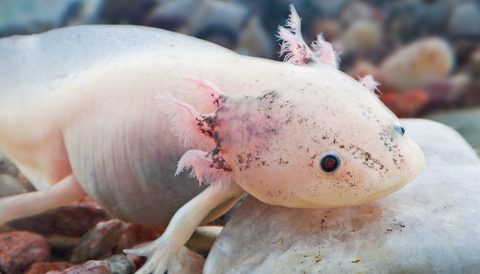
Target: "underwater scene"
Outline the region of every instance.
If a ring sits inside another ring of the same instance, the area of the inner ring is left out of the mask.
[[[0,274],[64,274],[95,273],[136,274],[341,273],[480,273],[480,122],[480,0],[5,0],[0,0]]]

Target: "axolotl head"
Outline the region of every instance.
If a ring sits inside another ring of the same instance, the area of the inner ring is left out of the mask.
[[[338,71],[325,69],[325,80],[292,79],[282,88],[267,90],[256,96],[240,96],[226,99],[223,106],[216,112],[216,129],[218,133],[218,154],[231,169],[234,181],[255,197],[267,203],[293,207],[334,207],[356,204],[381,197],[399,189],[414,178],[422,169],[424,162],[423,153],[408,135],[407,131],[396,116],[381,103],[378,98],[358,82]],[[310,73],[304,72],[302,78]]]
[[[263,89],[250,91],[240,95],[230,96],[221,93],[215,85],[206,81],[197,81],[198,85],[208,92],[217,111],[210,114],[200,114],[190,106],[173,98],[165,98],[177,106],[176,117],[188,121],[188,127],[183,126],[183,135],[192,140],[201,140],[211,145],[210,151],[190,150],[180,159],[178,172],[190,166],[193,174],[201,181],[236,183],[253,196],[266,203],[299,208],[348,206],[379,198],[397,190],[415,178],[424,165],[424,156],[420,149],[408,135],[408,131],[394,114],[384,106],[374,93],[376,81],[368,77],[358,81],[336,69],[337,60],[331,45],[320,37],[312,46],[313,51],[301,40],[299,18],[292,6],[292,15],[287,23],[288,29],[280,28],[280,36],[283,41],[282,50],[287,56],[286,61],[295,65],[279,63],[269,69],[278,81],[253,79]]]
[[[188,105],[176,102],[186,114],[180,116],[189,117],[190,128],[188,134],[192,139],[210,141],[211,149],[205,152],[196,150],[188,151],[180,161],[179,170],[190,165],[193,169],[193,173],[200,181],[236,183],[253,196],[266,203],[291,207],[335,207],[357,204],[384,196],[400,188],[412,180],[424,166],[424,156],[419,147],[409,138],[408,133],[396,116],[382,104],[378,98],[359,82],[333,68],[326,67],[321,70],[323,77],[318,77],[318,71],[312,68],[280,64],[290,67],[279,74],[286,73],[291,77],[282,85],[276,85],[270,89],[243,95],[229,96],[211,92],[218,110],[211,114],[200,114]],[[212,85],[211,91],[217,89]]]

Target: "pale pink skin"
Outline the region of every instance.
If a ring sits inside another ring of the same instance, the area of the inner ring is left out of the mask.
[[[318,69],[287,66],[284,71],[277,70],[278,79],[295,78],[295,82],[286,80],[282,86],[274,85],[254,95],[225,96],[218,109],[209,119],[216,125],[211,131],[219,141],[216,146],[218,152],[216,161],[210,152],[206,157],[214,163],[225,160],[213,171],[222,173],[212,175],[213,181],[230,177],[231,183],[237,183],[246,191],[266,203],[300,208],[335,207],[352,205],[375,199],[397,190],[413,179],[423,167],[423,154],[417,145],[407,136],[395,130],[395,126],[399,121],[379,100],[375,95],[358,82],[328,66]],[[340,156],[341,166],[333,172],[325,172],[320,167],[320,159],[328,152],[333,152]],[[209,177],[205,173],[206,167],[197,161],[191,163],[198,178]],[[198,139],[202,133],[197,132],[186,138]],[[324,85],[326,78],[337,85]],[[189,158],[200,156],[194,155],[185,155]]]
[[[167,224],[177,209],[205,188],[199,186],[198,182],[185,174],[175,176],[177,161],[188,148],[176,136],[164,112],[155,99],[156,92],[163,90],[171,90],[203,111],[211,110],[208,99],[194,103],[197,98],[202,98],[197,87],[186,80],[187,76],[206,77],[217,80],[223,72],[208,72],[206,58],[226,64],[239,58],[236,54],[218,46],[188,37],[163,31],[137,27],[90,26],[61,29],[39,35],[5,39],[0,44],[1,58],[8,70],[0,76],[0,149],[10,157],[39,189],[44,189],[72,174],[80,183],[87,194],[116,216],[138,223],[155,226]],[[172,71],[172,67],[176,67],[178,71]]]
[[[386,195],[411,181],[423,166],[423,153],[407,136],[400,136],[393,128],[398,119],[362,84],[335,69],[334,53],[330,50],[328,63],[305,67],[254,58],[242,57],[217,46],[168,32],[143,28],[98,26],[69,28],[31,37],[0,40],[0,57],[9,69],[0,78],[0,104],[2,123],[0,130],[0,148],[13,159],[42,192],[0,200],[0,223],[63,205],[87,195],[118,217],[147,225],[166,225],[178,208],[164,235],[150,245],[126,252],[151,257],[139,273],[162,273],[168,266],[171,256],[186,242],[197,225],[224,212],[245,191],[267,203],[292,207],[330,207],[356,204]],[[340,155],[342,163],[336,172],[326,173],[319,168],[320,157],[327,151],[334,151]],[[200,181],[206,179],[211,186],[194,198],[203,189],[185,173],[175,176],[176,163],[180,159],[180,169],[191,166]],[[206,121],[201,113],[210,113],[210,134],[215,133],[216,139],[202,132],[195,121]],[[218,105],[211,100],[211,95],[222,97]],[[25,67],[25,71],[13,69],[21,65]],[[190,79],[208,79],[213,83]],[[186,111],[185,105],[196,112]],[[173,127],[169,120],[177,121]],[[214,148],[217,153],[207,153]]]

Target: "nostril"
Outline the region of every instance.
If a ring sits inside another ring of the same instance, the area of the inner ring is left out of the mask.
[[[405,127],[403,126],[399,123],[395,123],[394,128],[394,130],[402,135],[402,136],[405,135],[405,131],[406,131]]]

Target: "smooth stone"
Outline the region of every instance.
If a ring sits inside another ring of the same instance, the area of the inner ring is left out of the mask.
[[[101,260],[91,260],[79,265],[75,265],[60,272],[51,271],[53,272],[47,272],[50,274],[55,274],[59,273],[66,274],[81,274],[85,273],[94,274],[133,274],[136,269],[135,264],[124,255],[115,255],[107,259]]]
[[[0,273],[17,274],[23,274],[33,263],[47,261],[50,256],[50,250],[45,238],[39,235],[27,232],[17,231],[14,232],[0,233]]]
[[[252,16],[248,21],[244,29],[241,33],[239,39],[237,47],[235,51],[243,55],[247,55],[252,56],[266,58],[272,58],[275,51],[274,49],[274,45],[271,40],[271,35],[267,33],[265,29],[262,25],[258,16]]]
[[[135,270],[135,266],[132,261],[131,261],[124,255],[118,255],[110,257],[107,261],[109,262],[111,272],[117,274],[129,274],[134,272]]]
[[[456,130],[471,144],[480,156],[480,108],[475,109],[456,111],[449,112],[436,114],[427,118],[446,124]]]
[[[342,37],[342,41],[344,46],[344,50],[350,52],[365,52],[373,50],[378,49],[382,46],[383,42],[383,31],[382,26],[379,22],[363,20],[353,22],[348,29],[344,33]]]
[[[419,89],[415,89],[407,92],[403,92],[401,93],[389,91],[382,93],[379,97],[382,102],[393,112],[400,118],[405,118],[418,117],[422,110],[428,105],[429,101],[429,97],[424,90]]]
[[[390,41],[395,44],[400,42],[411,41],[418,37],[423,27],[423,22],[425,14],[426,8],[422,0],[406,0],[402,1],[386,1],[382,8],[386,13],[386,17],[385,24],[387,28],[386,33]]]
[[[182,247],[175,255],[168,269],[168,274],[201,274],[204,266],[205,261],[204,257],[200,255],[193,251],[192,251],[185,247]]]
[[[375,20],[377,16],[375,8],[371,5],[367,3],[360,1],[351,1],[343,7],[338,17],[342,25],[349,25],[354,24],[359,21],[371,21]]]
[[[178,252],[172,255],[168,268],[168,274],[201,274],[205,262],[205,258],[201,255],[191,250],[184,246],[180,248]],[[127,256],[127,257],[137,270],[141,268],[146,261],[144,257],[131,256]]]
[[[128,249],[147,242],[152,241],[156,239],[161,236],[164,231],[164,228],[155,228],[144,226],[138,224],[132,223],[126,223],[122,233],[118,241],[115,249],[115,253],[122,253],[124,249]]]
[[[458,5],[451,13],[448,28],[450,36],[455,38],[472,37],[478,37],[480,34],[480,5],[472,1]]]
[[[200,254],[207,254],[210,250],[224,227],[218,226],[202,226],[195,229],[194,233],[190,239],[186,244],[186,247]]]
[[[44,235],[59,235],[75,237],[81,237],[99,222],[108,220],[111,217],[102,209],[93,203],[88,202],[84,203],[79,203],[47,211],[41,214],[8,222],[8,226],[13,230],[24,230],[33,232]]]
[[[15,165],[12,161],[0,152],[0,174],[7,174],[16,177],[18,176],[19,172],[18,168]],[[2,119],[0,116],[0,126],[1,124]]]
[[[66,25],[85,24],[98,22],[99,14],[104,4],[104,0],[92,0],[88,1],[68,0],[41,0],[32,2],[14,1],[0,1],[0,36],[6,36],[16,34],[25,34],[38,32]]]
[[[41,262],[35,263],[24,273],[27,274],[44,274],[51,271],[58,271],[60,272],[73,266],[73,264],[66,262],[61,261],[57,262]]]
[[[7,174],[0,174],[0,198],[10,196],[27,192],[25,188],[23,187],[18,179],[18,178],[12,176]]]
[[[76,247],[74,248],[69,261],[74,263],[78,263],[93,259],[101,259],[110,256],[115,248],[126,226],[125,222],[115,219],[114,219],[98,223],[94,228],[84,235]]]
[[[100,261],[96,260],[98,261],[89,261],[81,265],[77,265],[69,268],[61,272],[63,274],[81,274],[85,273],[94,274],[110,274],[112,273],[109,262],[108,262],[104,260]]]
[[[385,77],[386,84],[394,90],[399,91],[405,91],[420,87],[430,82],[445,79],[454,66],[454,55],[452,47],[448,44],[446,40],[440,38],[432,37],[421,39],[399,48],[383,60],[380,65],[380,70]]]
[[[480,161],[472,149],[459,134],[445,126],[428,120],[402,120],[409,134],[423,149],[426,159],[426,167],[416,179],[399,191],[381,199],[358,206],[332,209],[296,209],[267,205],[251,197],[245,201],[227,224],[210,252],[203,273],[412,273],[477,273],[480,268],[480,225],[477,220],[480,207]]]

